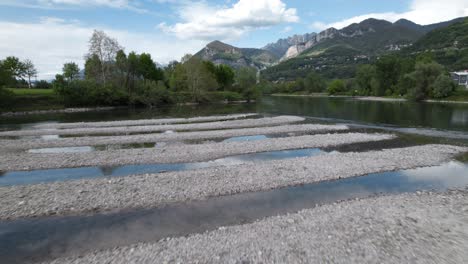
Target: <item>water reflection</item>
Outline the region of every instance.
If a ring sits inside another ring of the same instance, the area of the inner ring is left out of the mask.
[[[55,217],[7,222],[0,222],[0,263],[18,263],[33,259],[55,258],[64,255],[79,254],[89,251],[115,247],[142,242],[157,241],[165,237],[180,236],[212,230],[219,227],[252,222],[265,217],[296,212],[305,208],[311,208],[317,205],[347,199],[362,198],[381,193],[391,194],[421,190],[433,190],[444,191],[448,188],[465,187],[468,183],[467,164],[452,162],[440,166],[429,168],[372,174],[365,176],[285,188],[262,192],[237,194],[230,196],[215,197],[204,201],[198,201],[182,204],[168,205],[161,208],[92,215],[91,216]]]
[[[251,141],[257,141],[267,139],[269,138],[265,135],[254,135],[252,136],[246,136],[232,137],[222,141],[225,142],[234,142]]]
[[[31,149],[26,152],[32,153],[45,154],[51,154],[56,153],[54,154],[61,153],[83,153],[95,151],[95,148],[94,148],[90,146],[83,146],[81,147],[63,147],[51,148]]]
[[[5,173],[4,177],[0,178],[0,186],[22,185],[48,182],[72,180],[101,177],[114,177],[138,174],[157,173],[171,171],[180,171],[221,166],[236,165],[251,162],[259,162],[264,161],[303,157],[307,157],[327,153],[314,147],[310,149],[288,150],[238,155],[227,157],[205,162],[165,164],[155,164],[127,165],[111,167],[83,167],[75,168],[53,169],[26,171],[17,171]]]
[[[459,125],[465,125],[465,127],[468,123],[468,110],[455,110],[454,112],[451,120],[452,124]]]

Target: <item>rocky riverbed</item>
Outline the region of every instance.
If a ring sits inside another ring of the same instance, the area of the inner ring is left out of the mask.
[[[122,212],[137,212],[162,209],[193,203],[206,203],[213,199],[287,189],[305,185],[336,183],[362,178],[370,174],[436,166],[453,161],[457,155],[468,152],[468,148],[462,145],[412,144],[400,143],[398,135],[380,132],[367,132],[343,125],[310,123],[310,120],[295,116],[279,116],[267,117],[255,114],[230,115],[184,118],[128,120],[97,122],[56,123],[31,125],[26,129],[0,132],[0,170],[5,178],[28,173],[39,179],[29,182],[25,180],[0,187],[0,240],[9,236],[8,223],[15,223],[15,237],[26,237],[31,234],[21,234],[21,225],[34,224],[33,219],[61,219],[77,217],[93,217],[108,216]],[[201,233],[187,231],[188,236],[153,240],[138,244],[126,243],[114,249],[100,245],[100,250],[95,252],[86,251],[79,256],[65,255],[51,263],[305,263],[316,262],[351,263],[462,263],[468,256],[465,250],[468,246],[468,190],[464,186],[460,190],[438,193],[423,192],[384,196],[375,196],[360,200],[344,201],[323,205],[286,215],[265,214],[271,217],[260,219],[254,216],[249,223],[237,222],[232,226]],[[125,173],[114,177],[103,175],[79,178],[67,177],[42,182],[40,178],[47,178],[54,168],[70,174],[72,169],[111,168],[135,165],[188,164],[197,162],[210,163],[205,167],[190,166],[158,173],[135,173],[130,166]],[[55,148],[60,147],[89,147],[91,151],[84,153],[40,153],[39,148]],[[93,149],[92,147],[134,143],[153,143],[136,148],[112,149]],[[299,150],[310,150],[310,155],[286,154]],[[254,136],[257,140],[237,139],[224,141],[228,138]],[[254,155],[271,155],[266,159],[256,159]],[[67,137],[40,138],[45,135],[58,135]],[[359,144],[386,146],[382,147],[364,147]],[[236,160],[236,155],[243,155],[243,159]],[[385,144],[395,140],[400,144]]]
[[[91,253],[83,256],[60,259],[50,262],[54,264],[126,263],[248,263],[464,263],[468,257],[467,247],[468,243],[468,189],[443,193],[422,193],[370,198],[326,205],[292,214],[264,219],[252,224],[228,227],[222,227],[215,231],[179,238],[170,238],[154,243],[139,244]]]

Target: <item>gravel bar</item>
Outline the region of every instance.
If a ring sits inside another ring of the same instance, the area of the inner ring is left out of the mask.
[[[16,151],[40,148],[63,147],[108,145],[119,144],[141,143],[160,142],[191,140],[200,140],[226,138],[232,137],[258,135],[265,135],[289,133],[302,133],[338,131],[344,131],[349,129],[347,126],[343,125],[298,124],[300,125],[273,126],[271,127],[232,129],[223,130],[203,131],[168,133],[146,134],[123,136],[106,136],[90,137],[60,138],[55,140],[37,139],[4,140],[0,140],[0,150],[7,151]]]
[[[192,144],[170,145],[164,148],[125,149],[104,151],[98,151],[86,153],[61,153],[57,154],[29,153],[21,152],[0,154],[0,171],[14,171],[40,169],[65,168],[88,166],[117,166],[129,164],[174,163],[182,163],[206,161],[233,155],[293,149],[315,148],[336,146],[346,144],[376,141],[395,139],[396,136],[388,134],[376,134],[350,133],[348,134],[332,134],[310,135],[282,138],[272,138],[259,141],[245,142],[225,142],[201,144]]]
[[[62,129],[44,129],[28,130],[6,131],[0,132],[0,136],[30,136],[53,135],[98,135],[140,133],[159,132],[169,131],[206,130],[252,127],[258,127],[280,125],[304,121],[304,118],[295,116],[277,116],[279,117],[274,117],[255,119],[236,120],[201,123],[187,124],[159,125],[135,126],[110,127],[90,128]]]
[[[87,254],[83,256],[60,259],[50,262],[54,264],[108,263],[119,264],[137,263],[141,264],[160,263],[342,263],[435,263],[466,263],[468,254],[468,190],[456,190],[443,193],[423,193],[376,197],[325,205],[288,215],[267,218],[250,224],[228,227],[222,227],[217,230],[187,237],[170,238],[154,243],[139,244]]]
[[[169,203],[206,199],[210,197],[246,192],[268,190],[283,187],[351,177],[380,172],[439,165],[450,160],[457,154],[468,151],[468,148],[446,145],[426,145],[413,147],[359,153],[342,153],[284,160],[280,160],[234,166],[223,166],[204,169],[156,174],[137,175],[129,177],[111,178],[102,178],[22,186],[0,187],[0,219],[11,219],[27,217],[53,215],[74,215],[134,208],[148,208],[162,206]]]
[[[118,121],[96,122],[86,122],[64,123],[43,124],[35,126],[34,128],[47,129],[59,129],[82,128],[109,127],[127,126],[148,125],[161,125],[165,124],[188,123],[205,122],[222,121],[240,119],[258,116],[258,114],[250,113],[248,114],[240,114],[217,116],[210,116],[187,118],[178,118],[156,119],[123,120]]]

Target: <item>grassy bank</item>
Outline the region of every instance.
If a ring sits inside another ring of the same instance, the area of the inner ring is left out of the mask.
[[[10,92],[11,98],[10,102],[0,106],[0,111],[6,112],[9,111],[23,111],[46,110],[62,109],[66,107],[60,101],[57,96],[52,89],[28,89],[6,88],[6,90]]]

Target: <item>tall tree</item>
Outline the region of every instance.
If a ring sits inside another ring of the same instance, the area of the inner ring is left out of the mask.
[[[206,98],[206,92],[211,90],[216,90],[217,86],[217,83],[212,73],[204,66],[202,61],[197,58],[193,57],[184,64],[186,75],[187,86],[190,93],[194,102],[203,102]]]
[[[62,70],[63,72],[63,76],[68,79],[69,82],[73,81],[73,79],[77,78],[79,74],[80,70],[78,65],[77,64],[73,62],[68,62],[70,63],[65,63]]]
[[[233,69],[229,66],[227,65],[221,64],[217,66],[216,67],[215,71],[216,79],[221,89],[226,90],[227,90],[234,84],[235,78],[235,73]]]
[[[21,79],[25,77],[25,68],[24,63],[19,60],[19,58],[12,56],[8,56],[3,62],[3,66],[4,70],[8,72],[10,76],[14,79]]]
[[[119,50],[117,53],[116,58],[116,66],[118,70],[118,74],[120,79],[120,83],[123,83],[125,89],[128,90],[129,75],[128,62],[127,56],[123,50]]]
[[[257,82],[257,72],[252,68],[245,67],[240,69],[239,69],[236,76],[236,85],[238,88],[239,92],[241,92],[247,100],[248,101],[249,101],[255,97],[256,97],[256,91],[255,86]]]
[[[37,76],[37,70],[34,65],[32,61],[28,59],[23,62],[24,72],[25,76],[27,76],[28,80],[28,85],[30,89],[32,88],[31,79],[33,77]]]
[[[135,86],[135,80],[137,76],[138,72],[139,60],[139,56],[134,52],[130,52],[128,55],[127,59],[128,67],[128,76],[130,81],[129,82],[128,89],[128,93],[131,94]]]
[[[305,79],[305,88],[306,88],[308,92],[313,93],[315,92],[316,93],[325,91],[327,87],[326,84],[326,83],[322,76],[318,74],[315,72],[310,72]]]
[[[94,30],[93,34],[89,42],[89,52],[86,58],[89,58],[96,55],[100,62],[102,83],[106,83],[106,79],[108,78],[110,69],[116,57],[118,51],[123,49],[119,44],[116,39],[110,37],[103,31]]]

